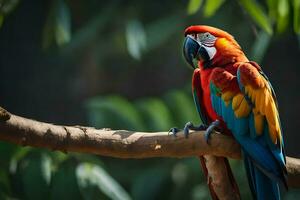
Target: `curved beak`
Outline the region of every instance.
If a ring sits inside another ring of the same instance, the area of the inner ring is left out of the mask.
[[[183,53],[186,60],[195,70],[198,66],[198,62],[200,59],[203,63],[204,68],[206,68],[210,66],[211,62],[210,57],[206,49],[201,43],[197,41],[193,38],[191,36],[187,35],[184,42],[183,49]]]
[[[198,52],[201,46],[196,40],[191,37],[192,36],[187,35],[184,41],[183,48],[183,54],[186,60],[194,69],[197,68],[197,62],[194,61],[197,60],[198,60],[197,57]]]

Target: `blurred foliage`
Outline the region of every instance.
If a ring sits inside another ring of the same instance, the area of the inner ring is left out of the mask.
[[[290,18],[290,7],[292,7],[294,14],[292,19],[294,26],[294,31],[299,34],[299,25],[300,27],[299,18],[299,12],[300,4],[299,0],[295,0],[291,1],[287,0],[266,0],[265,2],[261,1],[251,0],[239,0],[240,5],[247,11],[247,13],[254,21],[258,26],[271,35],[273,32],[273,26],[276,26],[276,31],[280,33],[284,32],[288,27],[289,22]],[[206,0],[204,7],[204,11],[203,12],[205,17],[209,17],[213,15],[221,6],[226,0],[214,0],[212,1]],[[188,9],[188,14],[194,14],[201,8],[202,0],[189,0]],[[268,10],[268,15],[266,11],[266,10]]]
[[[59,46],[69,42],[71,38],[71,19],[69,7],[67,5],[64,1],[65,0],[53,0],[44,29],[43,34],[43,47],[45,48],[49,48],[49,46],[55,42]]]
[[[4,21],[4,18],[8,15],[15,9],[19,2],[19,0],[1,0],[0,3],[0,29]]]
[[[291,38],[295,44],[295,34],[300,34],[300,0],[243,0],[233,1],[225,0],[153,1],[113,1],[51,0],[40,3],[35,1],[1,0],[0,7],[1,61],[0,74],[6,74],[1,81],[1,105],[8,106],[8,110],[38,119],[62,123],[84,123],[98,128],[109,127],[115,129],[124,129],[146,131],[166,131],[173,127],[182,127],[188,121],[200,123],[192,98],[189,85],[191,71],[181,66],[185,64],[181,55],[182,32],[185,27],[194,23],[215,25],[230,31],[238,40],[250,59],[263,63],[272,42],[284,38]],[[38,149],[17,146],[0,142],[0,199],[167,199],[209,199],[206,181],[201,172],[197,158],[181,159],[165,159],[123,160],[83,154],[54,152]],[[230,161],[244,199],[251,199],[245,174],[241,161]],[[285,194],[284,199],[300,199],[300,190],[291,190]],[[271,58],[280,58],[284,52],[280,45],[278,53]],[[287,47],[298,53],[300,44],[295,47]],[[18,92],[18,94],[9,93],[4,87]],[[287,55],[294,55],[292,51]]]

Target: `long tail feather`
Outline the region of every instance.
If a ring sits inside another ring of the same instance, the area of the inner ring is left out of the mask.
[[[280,193],[278,183],[274,180],[271,179],[262,172],[252,161],[248,156],[247,154],[244,154],[244,158],[245,166],[247,172],[248,180],[252,194],[253,194],[254,199],[261,200],[280,200]]]

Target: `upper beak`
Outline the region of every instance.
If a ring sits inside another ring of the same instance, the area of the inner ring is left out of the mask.
[[[192,36],[187,35],[184,41],[183,49],[183,53],[186,60],[194,69],[197,68],[197,64],[195,63],[194,62],[195,59],[197,59],[198,55],[197,55],[201,46],[200,45],[196,40],[191,37]]]

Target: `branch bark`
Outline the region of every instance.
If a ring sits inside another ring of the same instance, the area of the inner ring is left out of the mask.
[[[0,140],[24,146],[40,147],[67,152],[76,152],[87,153],[120,158],[140,158],[163,157],[171,157],[178,158],[205,155],[210,155],[227,157],[235,159],[241,159],[241,153],[239,144],[235,142],[233,138],[220,134],[212,134],[209,145],[205,142],[204,131],[191,132],[187,140],[182,133],[178,133],[177,137],[170,136],[167,132],[141,132],[121,130],[97,129],[90,127],[56,125],[48,123],[36,121],[11,114],[0,107]],[[287,157],[288,183],[289,187],[295,187],[300,188],[300,159]]]
[[[92,127],[56,125],[37,121],[10,114],[10,118],[0,122],[0,140],[5,141],[24,146],[40,147],[67,152],[76,152],[89,153],[119,158],[140,158],[163,157],[173,157],[178,158],[196,156],[208,154],[219,156],[225,156],[236,159],[240,159],[240,147],[232,138],[219,134],[212,134],[210,144],[205,143],[203,132],[191,132],[187,140],[180,131],[175,138],[166,132],[143,132],[120,130],[100,129],[96,129]]]

